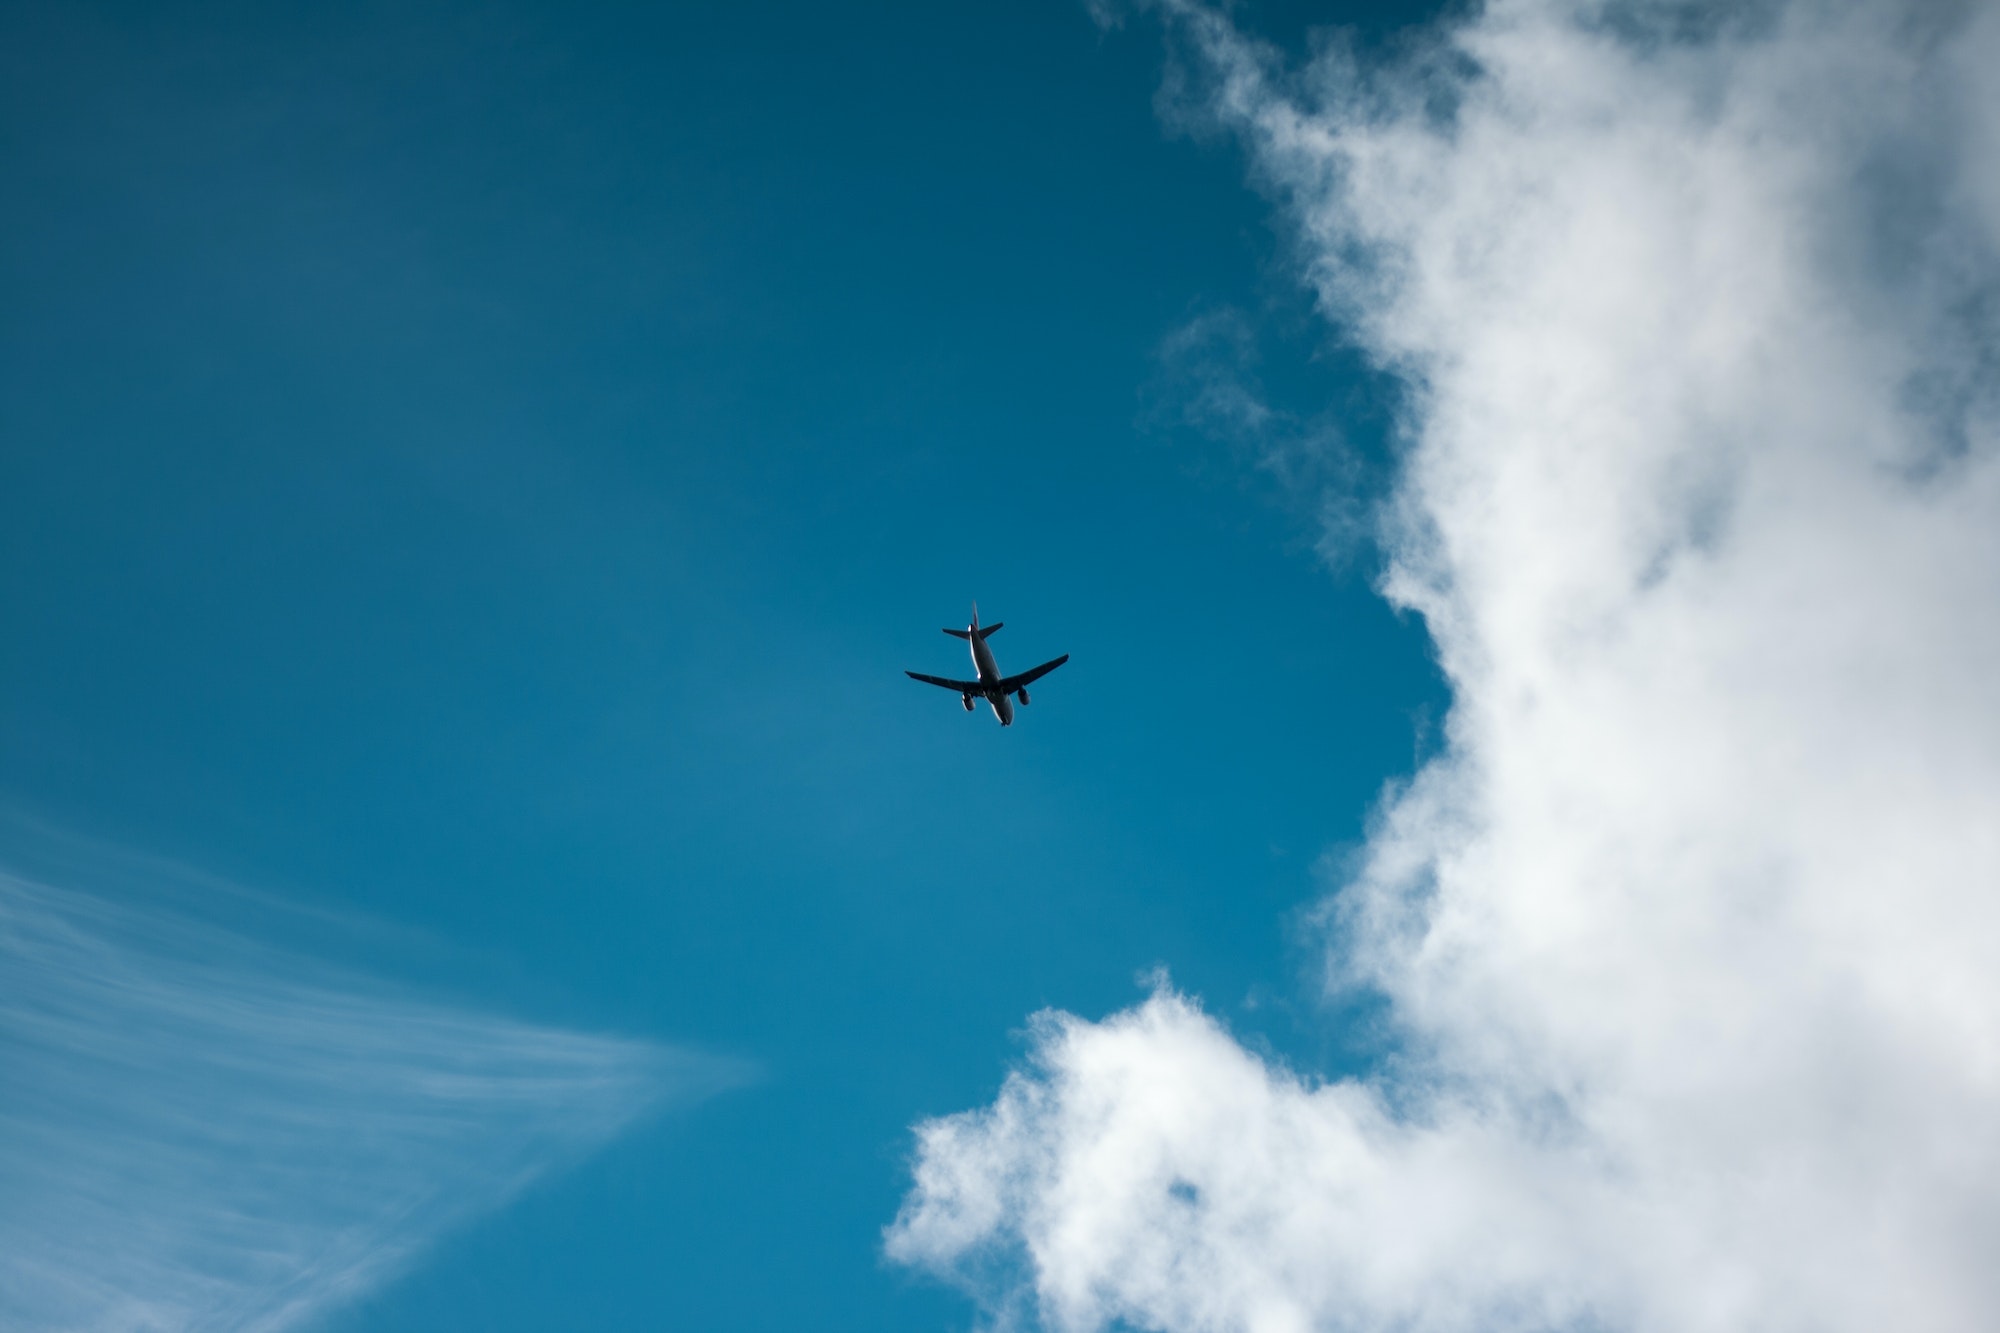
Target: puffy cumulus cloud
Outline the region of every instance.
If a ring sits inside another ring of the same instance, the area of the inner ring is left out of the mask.
[[[568,1032],[444,1006],[259,945],[180,911],[127,905],[25,876],[0,871],[0,1324],[11,1330],[266,1332],[308,1326],[398,1274],[439,1234],[504,1203],[541,1174],[581,1158],[647,1113],[743,1082],[747,1069],[732,1062],[640,1041]]]
[[[1403,472],[1384,520],[1387,596],[1424,616],[1455,695],[1445,753],[1384,799],[1364,860],[1323,908],[1333,981],[1384,996],[1400,1052],[1368,1081],[1320,1084],[1271,1067],[1171,992],[1102,1023],[1045,1016],[1026,1066],[991,1107],[922,1126],[914,1187],[888,1239],[892,1255],[962,1280],[995,1309],[1065,1328],[1284,1329],[1984,1330],[2000,1327],[2000,692],[2000,79],[2000,6],[1841,3],[1727,6],[1503,0],[1382,71],[1331,47],[1298,71],[1205,8],[1166,7],[1198,110],[1242,136],[1258,179],[1296,222],[1312,282],[1331,317],[1409,387]]]

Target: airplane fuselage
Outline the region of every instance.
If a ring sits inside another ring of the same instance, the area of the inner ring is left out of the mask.
[[[982,686],[996,687],[1002,678],[986,639],[975,634],[970,639],[970,648],[976,671],[976,677]],[[989,688],[985,694],[994,714],[1002,726],[1012,726],[1014,711],[1011,696],[995,688]]]

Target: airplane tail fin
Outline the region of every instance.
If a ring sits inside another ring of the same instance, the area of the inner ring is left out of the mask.
[[[982,641],[1003,627],[1003,623],[999,622],[983,627],[979,624],[976,600],[972,607],[972,624],[966,629],[944,628],[943,632],[954,637],[969,641],[975,638]]]

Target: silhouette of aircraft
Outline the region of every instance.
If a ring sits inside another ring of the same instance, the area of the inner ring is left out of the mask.
[[[1013,725],[1013,699],[1017,697],[1024,707],[1030,702],[1027,686],[1064,664],[1070,657],[1066,654],[1014,676],[1002,677],[986,640],[1004,626],[1002,621],[983,627],[979,624],[977,606],[974,602],[972,622],[966,629],[944,628],[943,633],[968,641],[977,676],[976,680],[958,680],[905,671],[913,679],[958,692],[967,711],[973,711],[975,697],[985,698],[1002,727]]]

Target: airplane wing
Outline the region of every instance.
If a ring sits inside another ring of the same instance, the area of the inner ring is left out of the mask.
[[[994,688],[1001,693],[1013,693],[1037,680],[1069,661],[1069,654],[1064,654],[1056,659],[1042,664],[1025,672],[1002,679]]]
[[[905,674],[916,680],[953,690],[965,694],[984,695],[986,687],[979,682],[947,679],[909,671]]]

